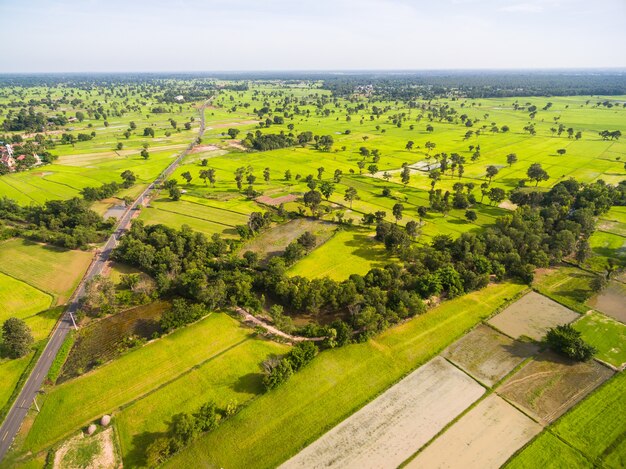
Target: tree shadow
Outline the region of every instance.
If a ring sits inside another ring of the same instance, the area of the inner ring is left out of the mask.
[[[263,374],[259,373],[249,373],[239,377],[237,381],[232,385],[232,389],[236,392],[254,394],[261,394],[263,389]]]
[[[146,450],[149,445],[159,437],[166,437],[168,433],[162,432],[144,432],[133,436],[131,448],[132,448],[128,453],[124,461],[128,467],[146,467],[147,465]]]

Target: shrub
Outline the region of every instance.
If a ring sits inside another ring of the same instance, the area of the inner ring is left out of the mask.
[[[596,349],[592,346],[584,342],[579,331],[575,330],[570,324],[564,324],[548,330],[545,340],[551,348],[561,354],[578,361],[587,361],[596,353]]]

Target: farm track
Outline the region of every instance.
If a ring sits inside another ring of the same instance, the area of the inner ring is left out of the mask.
[[[205,130],[205,117],[204,110],[209,104],[212,98],[208,98],[199,109],[200,115],[200,126],[197,136],[135,200],[120,219],[115,230],[101,250],[97,251],[91,264],[68,302],[68,307],[55,326],[41,355],[6,417],[0,428],[0,463],[8,451],[43,383],[54,360],[73,324],[73,314],[78,310],[79,301],[83,295],[86,282],[102,272],[110,257],[119,239],[129,228],[137,207],[146,203],[159,183],[169,177],[196,144],[196,138],[202,137]]]

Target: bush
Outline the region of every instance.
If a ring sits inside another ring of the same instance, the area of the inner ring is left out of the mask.
[[[19,358],[28,354],[34,341],[33,337],[30,330],[24,321],[13,316],[5,321],[2,328],[3,344],[7,354],[11,358]]]
[[[293,369],[289,360],[283,359],[275,363],[276,362],[265,363],[267,373],[263,380],[263,384],[267,392],[274,389],[284,382],[286,382],[293,373]]]
[[[579,331],[575,330],[570,324],[564,324],[548,330],[545,340],[551,348],[561,354],[578,361],[586,361],[592,358],[597,350],[592,346],[584,342]]]

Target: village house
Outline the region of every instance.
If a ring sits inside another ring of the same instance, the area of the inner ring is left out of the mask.
[[[10,171],[14,171],[16,166],[16,162],[13,153],[13,149],[11,145],[0,142],[0,163],[7,167]]]

